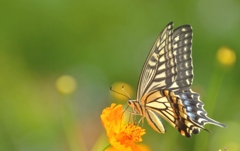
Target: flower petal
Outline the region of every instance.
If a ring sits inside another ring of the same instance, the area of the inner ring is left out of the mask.
[[[110,107],[105,108],[102,113],[101,116],[102,123],[107,132],[108,140],[113,147],[117,150],[124,151],[135,151],[140,150],[135,143],[141,142],[142,140],[141,136],[145,134],[145,130],[140,127],[135,125],[136,124],[130,124],[124,125],[124,117],[123,115],[124,111],[122,107],[122,105],[117,105],[113,103]]]

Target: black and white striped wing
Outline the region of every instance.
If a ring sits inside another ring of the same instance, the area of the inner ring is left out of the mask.
[[[160,133],[165,133],[165,129],[158,114],[165,119],[183,135],[190,137],[192,133],[197,134],[202,129],[206,130],[203,126],[206,124],[213,124],[221,127],[225,127],[227,126],[208,117],[206,112],[203,107],[203,102],[200,102],[199,95],[191,90],[190,87],[193,81],[193,69],[191,52],[192,42],[192,29],[190,25],[184,25],[173,30],[173,23],[169,23],[160,34],[148,56],[142,70],[138,86],[137,99],[142,106],[146,107],[146,117],[148,122],[152,127],[154,129]]]
[[[187,89],[191,86],[193,79],[193,70],[191,53],[192,39],[192,29],[190,25],[184,25],[177,28],[173,31],[173,23],[171,22],[166,26],[157,39],[146,60],[139,80],[137,95],[137,101],[145,94],[151,91],[163,89],[170,89],[174,91],[182,90]]]
[[[143,68],[141,74],[138,85],[137,96],[137,100],[140,100],[143,96],[145,94],[151,91],[158,89],[162,89],[171,86],[175,80],[177,75],[177,71],[176,60],[173,53],[172,43],[173,27],[173,23],[171,22],[166,26],[157,39],[152,48],[146,60]]]
[[[206,124],[211,124],[225,128],[227,126],[224,124],[219,122],[212,119],[207,116],[207,112],[203,109],[204,104],[201,100],[200,102],[200,95],[194,92],[190,89],[179,92],[175,92],[175,96],[176,95],[181,99],[182,103],[186,109],[187,114],[194,123],[200,128],[204,126]],[[199,130],[194,133],[198,133],[200,129],[197,129]]]
[[[177,70],[177,75],[174,83],[168,88],[175,92],[178,91],[187,90],[192,85],[193,79],[193,69],[191,51],[192,53],[192,29],[190,25],[184,25],[175,29],[173,33],[173,54],[176,62]]]
[[[206,124],[213,124],[221,127],[225,127],[227,126],[223,124],[212,119],[207,116],[207,112],[204,110],[203,105],[204,105],[200,98],[199,94],[196,93],[191,90],[190,87],[192,85],[193,79],[193,69],[191,51],[192,53],[192,29],[190,25],[186,25],[178,27],[174,30],[173,35],[173,54],[174,54],[177,66],[177,74],[176,79],[173,83],[169,89],[175,93],[175,95],[181,99],[183,105],[186,109],[186,111],[189,117],[189,120],[191,120],[195,123],[196,127],[194,133],[198,133],[201,128]],[[187,130],[184,131],[190,135],[191,135],[190,127],[189,128],[186,124],[186,126]]]

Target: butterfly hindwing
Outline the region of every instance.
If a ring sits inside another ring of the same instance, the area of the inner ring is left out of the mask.
[[[181,99],[174,94],[171,90],[163,89],[165,90],[162,90],[151,92],[145,95],[142,100],[141,100],[144,105],[146,109],[146,116],[145,116],[150,126],[155,130],[160,133],[165,133],[165,129],[161,121],[161,120],[160,116],[164,118],[167,121],[174,127],[183,135],[187,137],[190,137],[193,132],[198,133],[200,128],[205,129],[200,125],[199,125],[194,121],[190,119],[190,116],[188,116],[187,110],[183,103]]]
[[[203,109],[204,104],[200,99],[200,95],[194,92],[190,89],[189,90],[185,90],[181,92],[176,93],[178,97],[182,100],[182,102],[186,109],[188,115],[191,119],[193,121],[198,125],[202,127],[203,126],[206,124],[213,124],[224,128],[226,125],[216,121],[212,119],[207,116],[207,112]]]

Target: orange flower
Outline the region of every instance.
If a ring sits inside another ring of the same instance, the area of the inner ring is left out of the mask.
[[[117,150],[122,151],[138,151],[140,150],[138,146],[135,143],[141,142],[142,140],[141,136],[145,134],[145,130],[140,127],[135,125],[136,124],[130,124],[124,125],[124,118],[122,105],[111,104],[111,106],[104,109],[101,115],[101,117],[102,123],[106,130],[108,138],[108,140],[113,147]]]

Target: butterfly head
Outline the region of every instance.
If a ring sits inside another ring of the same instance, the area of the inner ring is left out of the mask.
[[[134,101],[136,100],[128,100],[128,105],[133,108],[134,108]]]
[[[141,114],[141,106],[137,100],[128,100],[128,106],[130,106],[133,110],[133,112],[137,114]]]

